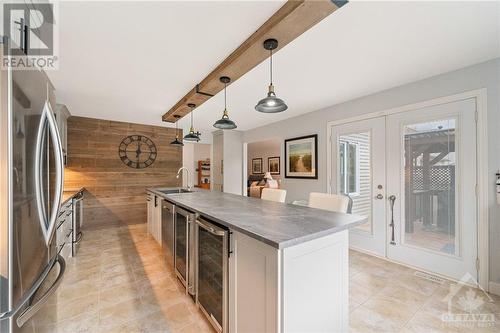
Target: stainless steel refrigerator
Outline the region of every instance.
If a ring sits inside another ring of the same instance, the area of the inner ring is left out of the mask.
[[[61,281],[65,268],[65,261],[56,251],[54,231],[61,203],[63,180],[63,159],[61,143],[53,109],[55,105],[54,90],[46,74],[39,70],[0,70],[0,293],[0,333],[39,332],[47,323],[47,318],[54,318],[56,307],[55,292]]]

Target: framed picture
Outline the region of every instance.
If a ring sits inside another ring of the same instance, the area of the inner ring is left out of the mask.
[[[252,173],[255,174],[262,174],[263,172],[263,162],[262,158],[254,158],[256,159],[252,159]]]
[[[285,140],[285,178],[318,179],[318,165],[317,156],[318,152],[317,141],[317,134],[313,135],[305,136]]]
[[[280,158],[279,156],[277,157],[269,157],[268,160],[268,171],[272,174],[276,175],[280,174]]]

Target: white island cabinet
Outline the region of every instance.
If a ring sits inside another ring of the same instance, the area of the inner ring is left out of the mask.
[[[196,217],[197,230],[189,243],[196,250],[187,259],[197,262],[194,275],[196,290],[193,294],[199,307],[219,333],[276,333],[347,332],[349,308],[348,299],[348,230],[367,221],[366,217],[268,201],[215,191],[200,190],[188,194],[175,192],[163,196],[169,202],[193,213]],[[159,195],[166,193],[151,188],[152,193]]]
[[[348,332],[348,231],[345,230],[282,249],[278,249],[238,232],[232,233],[232,254],[230,258],[229,283],[229,310],[230,332]]]

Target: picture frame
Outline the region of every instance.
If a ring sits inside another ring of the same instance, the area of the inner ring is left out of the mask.
[[[285,178],[310,179],[318,179],[318,134],[310,135],[287,139],[285,141]]]
[[[280,157],[278,156],[274,156],[276,157],[268,157],[268,172],[272,173],[270,174],[273,175],[279,175],[280,173]]]
[[[252,174],[263,174],[263,162],[262,158],[256,158],[252,159]]]

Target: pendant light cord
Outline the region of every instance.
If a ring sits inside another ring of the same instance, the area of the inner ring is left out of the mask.
[[[273,77],[272,64],[273,66],[272,57],[272,51],[273,51],[271,48],[270,53],[270,83],[272,86],[273,82]]]
[[[224,83],[224,96],[225,110],[227,110],[227,102],[226,91],[227,83]]]
[[[193,108],[191,108],[191,129],[193,129]]]

